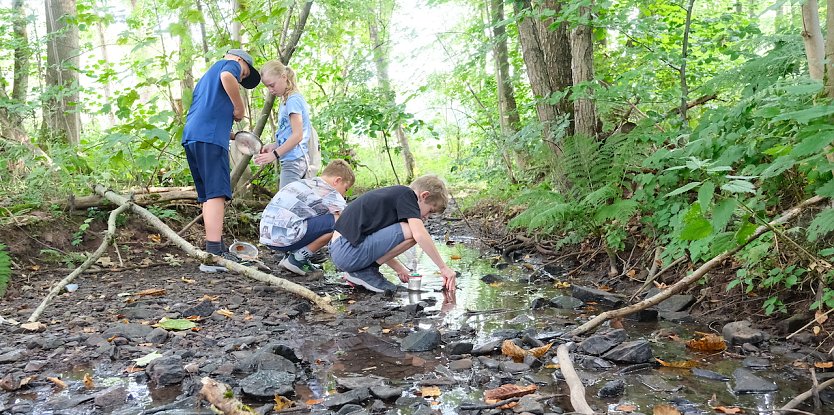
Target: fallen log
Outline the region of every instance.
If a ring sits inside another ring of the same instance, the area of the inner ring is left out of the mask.
[[[197,197],[196,191],[192,190],[174,190],[172,191],[145,193],[135,194],[133,197],[133,203],[140,206],[145,206],[170,202],[183,201],[196,201]],[[99,195],[88,195],[90,196],[72,197],[67,200],[54,202],[54,204],[59,206],[62,210],[78,210],[87,209],[93,207],[109,207],[115,204]],[[231,203],[236,206],[243,206],[253,208],[263,208],[267,205],[268,201],[264,201],[245,199],[234,199]]]
[[[570,400],[575,413],[586,415],[593,415],[594,412],[586,401],[584,385],[574,369],[573,363],[568,350],[568,344],[562,344],[557,347],[557,356],[559,361],[560,369],[568,385],[570,393]]]
[[[87,258],[83,263],[55,285],[53,287],[41,303],[28,318],[28,322],[36,322],[45,309],[49,302],[60,293],[63,288],[101,257],[113,240],[115,235],[116,226],[115,222],[118,215],[131,206],[131,202],[127,200],[120,204],[119,207],[111,212],[108,219],[108,227],[106,232],[100,245],[94,253]]]
[[[171,241],[178,246],[190,256],[205,263],[212,263],[220,265],[231,271],[241,274],[259,281],[273,285],[283,290],[309,300],[328,313],[337,313],[336,309],[330,304],[330,300],[319,296],[310,290],[300,285],[225,259],[219,256],[212,255],[195,247],[178,235],[158,218],[147,210],[135,204],[130,204],[131,208],[156,228]],[[129,199],[97,184],[94,191],[114,203],[123,204]]]
[[[834,384],[834,379],[829,379],[826,381],[821,383],[817,386],[813,387],[807,391],[797,396],[780,408],[781,411],[785,411],[794,409],[797,406],[813,395],[817,391],[824,389]]]
[[[775,226],[786,222],[794,218],[805,209],[826,200],[820,196],[814,196],[785,211],[781,216],[765,225],[759,226],[750,237],[741,244],[714,257],[687,276],[655,295],[637,303],[619,309],[603,312],[595,317],[571,331],[571,335],[580,335],[586,333],[611,318],[623,317],[655,305],[682,291],[690,285],[699,280],[710,270],[724,261],[730,258],[748,244],[769,231]]]

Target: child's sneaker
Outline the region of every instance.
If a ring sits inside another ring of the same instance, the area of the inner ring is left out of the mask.
[[[204,263],[199,266],[199,271],[207,273],[228,272],[227,268],[221,265],[216,264],[212,263]],[[235,262],[245,266],[251,266],[254,264],[253,262],[244,260],[237,256],[229,252],[223,252],[217,256],[219,256],[227,260]]]
[[[286,257],[280,261],[279,265],[292,272],[302,276],[306,275],[309,272],[317,270],[307,259],[299,260],[296,259],[294,253],[288,253]]]
[[[361,286],[370,291],[377,293],[390,292],[392,293],[397,291],[398,287],[383,277],[378,268],[372,266],[361,270],[347,273],[344,278],[348,283]]]

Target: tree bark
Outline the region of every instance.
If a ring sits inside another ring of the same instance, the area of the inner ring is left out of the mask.
[[[21,103],[26,101],[26,95],[28,90],[29,68],[29,62],[30,54],[28,38],[26,13],[23,7],[24,3],[23,0],[14,0],[13,5],[13,36],[15,40],[13,71],[13,88],[11,98],[16,101]]]
[[[824,43],[826,62],[825,68],[826,72],[825,83],[826,92],[828,97],[834,99],[834,17],[834,0],[827,0],[826,17],[826,29],[827,36]]]
[[[574,83],[572,77],[572,66],[571,43],[569,35],[567,22],[562,22],[552,29],[555,19],[551,17],[538,22],[537,26],[543,43],[542,48],[546,62],[548,62],[548,73],[553,91],[567,91]],[[574,131],[574,125],[573,121],[574,107],[566,95],[556,105],[560,114],[570,114],[572,121],[566,134],[571,135]],[[545,0],[543,4],[544,8],[552,11],[555,15],[559,15],[562,9],[564,0]]]
[[[689,37],[691,25],[691,19],[695,0],[689,0],[686,12],[683,41],[682,44],[682,60],[679,71],[681,90],[681,101],[679,113],[680,113],[682,124],[686,125],[687,120],[688,98],[688,93],[689,93],[686,75],[686,73],[689,45]]]
[[[489,19],[489,24],[492,28],[492,41],[499,108],[499,122],[503,138],[502,143],[505,143],[518,132],[520,121],[512,83],[510,78],[506,28],[503,23],[504,19],[504,0],[491,0],[488,7]],[[516,162],[522,170],[527,164],[528,155],[516,150],[515,155]],[[504,159],[509,161],[509,145],[502,144],[499,149]],[[511,182],[517,182],[511,165],[508,161],[507,169]]]
[[[44,105],[44,136],[74,145],[78,145],[80,138],[80,106],[78,88],[79,44],[79,35],[78,26],[67,22],[76,14],[76,0],[45,0],[46,22],[49,39],[47,43],[47,56],[46,83],[51,90]]]
[[[584,6],[579,8],[581,23],[571,32],[572,77],[574,86],[593,81],[594,77],[593,68],[593,51],[591,19],[591,7]],[[586,88],[574,101],[575,133],[595,138],[597,131],[597,116],[594,100],[589,96],[591,88]]]
[[[802,30],[801,34],[803,38],[809,71],[811,79],[822,81],[824,76],[823,58],[825,54],[825,49],[819,19],[819,8],[817,0],[808,0],[801,5],[802,21]]]

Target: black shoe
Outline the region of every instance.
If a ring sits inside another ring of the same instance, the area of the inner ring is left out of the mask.
[[[315,253],[309,258],[308,257],[309,262],[313,263],[314,264],[320,264],[324,263],[327,259],[328,255],[324,250],[323,248]]]
[[[302,276],[306,275],[309,272],[316,270],[310,262],[306,259],[302,260],[297,260],[293,254],[289,253],[279,264],[279,265],[292,272]]]
[[[377,293],[389,292],[392,293],[397,291],[398,287],[386,279],[380,272],[378,267],[369,267],[358,271],[349,272],[343,277],[346,281],[352,284],[361,286],[370,291]]]

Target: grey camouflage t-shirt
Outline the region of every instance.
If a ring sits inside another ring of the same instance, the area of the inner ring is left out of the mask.
[[[260,231],[260,243],[267,245],[282,247],[291,245],[301,239],[306,234],[307,228],[306,219],[330,213],[337,214],[342,212],[346,205],[345,199],[331,186],[319,177],[311,179],[304,179],[288,184],[275,195],[263,212],[259,227]]]

